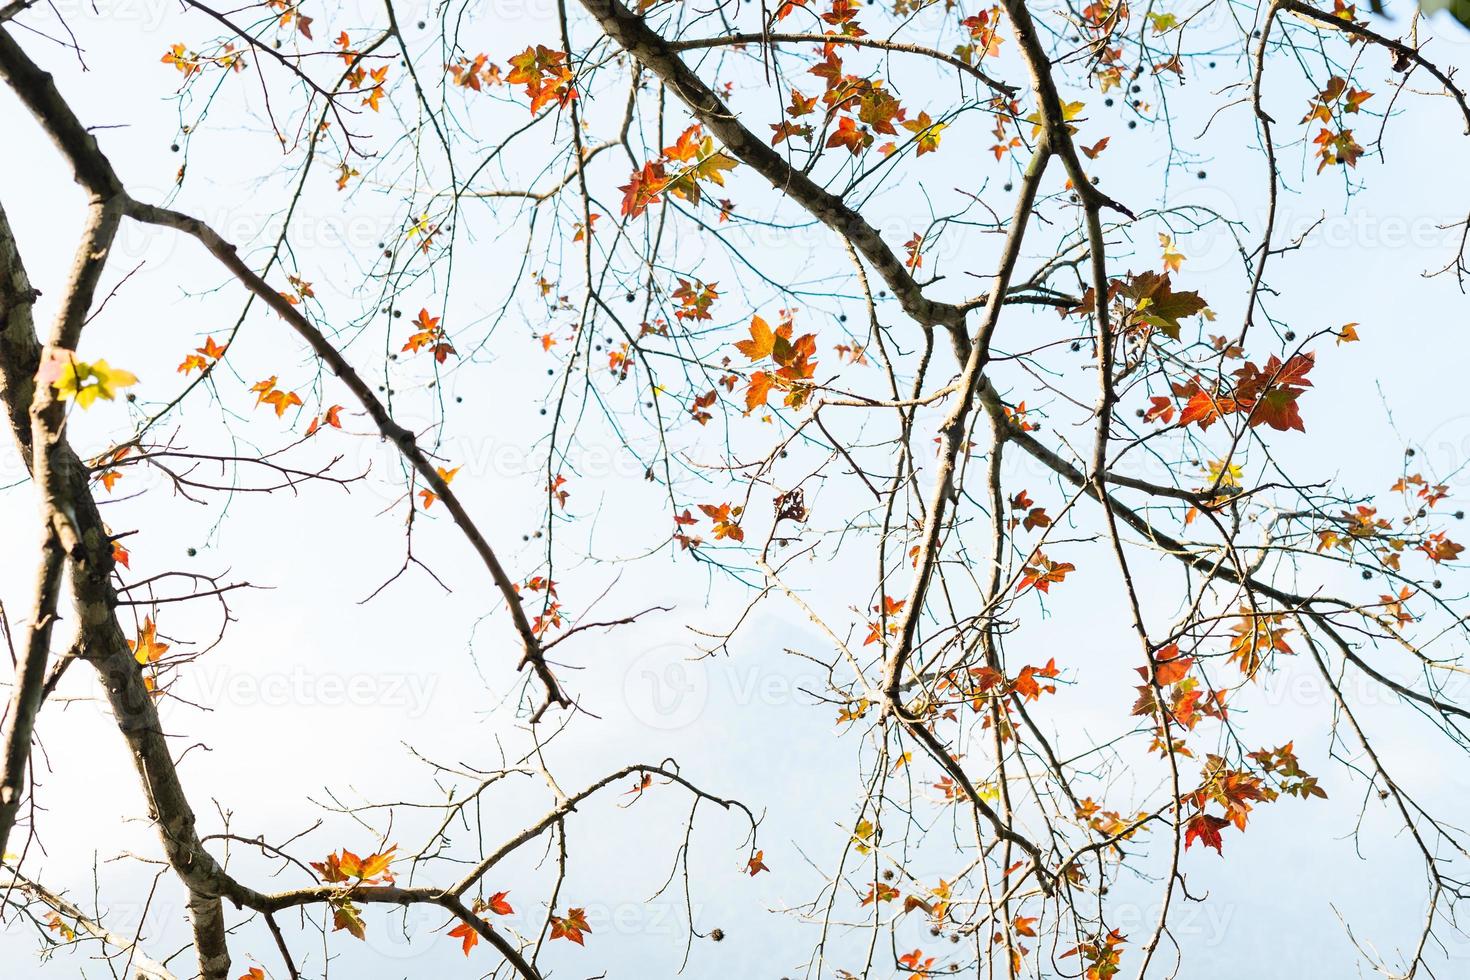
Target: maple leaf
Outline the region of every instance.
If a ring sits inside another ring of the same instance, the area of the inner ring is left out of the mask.
[[[771,355],[774,349],[776,336],[762,316],[757,315],[752,318],[749,328],[750,340],[736,341],[734,346],[752,362],[761,360]]]
[[[1053,562],[1037,551],[1024,569],[1017,591],[1021,593],[1033,587],[1043,593],[1048,593],[1051,584],[1062,582],[1069,573],[1075,570],[1075,565],[1069,562]]]
[[[151,617],[145,617],[144,623],[138,630],[136,639],[128,641],[130,648],[133,652],[135,660],[142,665],[150,664],[158,661],[169,648],[169,644],[158,642],[156,635],[156,626]]]
[[[1181,655],[1177,644],[1170,644],[1158,650],[1154,656],[1154,674],[1157,684],[1162,687],[1171,686],[1185,677],[1193,664],[1193,658]],[[1147,668],[1140,668],[1140,672],[1147,678]]]
[[[964,19],[961,24],[969,30],[970,36],[975,44],[968,47],[970,54],[980,61],[998,55],[1004,39],[999,35],[998,30],[1001,10],[998,6]]]
[[[873,607],[873,611],[881,613],[885,617],[890,618],[896,615],[904,609],[907,603],[907,599],[901,599],[884,595],[880,603]]]
[[[1284,363],[1274,354],[1262,368],[1249,362],[1234,372],[1237,382],[1235,398],[1241,409],[1250,409],[1248,424],[1253,427],[1265,424],[1279,431],[1306,431],[1296,402],[1305,388],[1312,386],[1307,376],[1314,366],[1314,354],[1295,354]]]
[[[1272,388],[1254,407],[1251,417],[1251,425],[1266,424],[1280,431],[1295,430],[1304,432],[1304,424],[1296,403],[1301,392],[1290,389]]]
[[[118,541],[112,541],[112,556],[115,563],[120,564],[124,567],[130,567],[130,552]]]
[[[763,860],[763,850],[758,850],[747,862],[747,871],[749,875],[753,877],[763,871],[770,872],[768,867]]]
[[[701,181],[711,183],[721,187],[725,186],[724,173],[735,169],[738,163],[733,157],[715,148],[711,138],[705,137],[699,145],[697,159],[669,180],[667,187],[669,193],[695,204],[701,203],[703,191],[700,186]]]
[[[714,524],[713,532],[716,540],[729,539],[738,542],[743,542],[744,532],[737,522],[744,509],[739,506],[733,506],[729,503],[723,503],[719,505],[703,504],[697,505]]]
[[[814,131],[809,124],[798,124],[784,119],[780,124],[771,124],[772,134],[771,145],[778,145],[791,137],[798,136],[809,139]]]
[[[791,103],[786,110],[788,115],[797,118],[810,114],[814,111],[817,100],[816,96],[808,98],[796,89],[791,89]]]
[[[396,844],[383,851],[371,854],[365,859],[346,849],[331,853],[321,862],[309,862],[327,883],[345,883],[355,878],[361,883],[393,882],[394,876],[387,870],[395,858]]]
[[[1172,339],[1179,340],[1182,319],[1196,314],[1205,309],[1206,303],[1197,292],[1174,292],[1168,273],[1144,272],[1115,284],[1122,295],[1133,301],[1132,315],[1135,321],[1158,328]]]
[[[563,624],[559,603],[552,602],[548,605],[543,613],[535,617],[532,624],[532,633],[540,637],[553,628],[560,628]]]
[[[63,401],[72,400],[85,411],[98,399],[114,400],[119,389],[132,386],[139,380],[129,371],[111,367],[104,358],[90,363],[78,360],[70,351],[53,348],[47,350],[48,362],[38,374],[38,380],[50,380],[58,398]]]
[[[278,418],[283,416],[290,407],[303,405],[303,403],[299,395],[295,393],[276,390],[264,396],[261,400],[272,405]]]
[[[1300,121],[1304,124],[1315,119],[1329,124],[1332,120],[1330,105],[1338,99],[1346,89],[1347,84],[1344,78],[1335,75],[1330,77],[1325,87],[1315,95],[1307,115]]]
[[[790,319],[784,319],[776,330],[772,331],[766,321],[757,315],[750,325],[750,339],[735,342],[736,348],[753,362],[769,357],[778,365],[776,372],[758,371],[752,374],[746,396],[747,413],[767,403],[771,387],[778,386],[787,391],[783,404],[800,409],[812,389],[806,381],[815,375],[816,362],[811,359],[817,348],[814,334],[805,334],[793,341],[791,337],[793,329]]]
[[[1230,825],[1230,821],[1213,815],[1201,812],[1190,819],[1186,826],[1185,847],[1186,851],[1197,839],[1206,846],[1214,848],[1219,854],[1223,854],[1220,830]]]
[[[748,413],[756,408],[767,404],[770,390],[776,381],[775,375],[762,371],[752,373],[746,395],[746,409]]]
[[[171,64],[187,78],[202,70],[198,55],[188,50],[183,43],[174,43],[165,53],[160,60],[163,64]]]
[[[420,489],[419,494],[423,500],[423,509],[427,511],[434,501],[440,498],[436,492],[428,488]],[[436,467],[436,472],[446,485],[452,482],[460,468],[446,469],[442,467]]]
[[[1062,954],[1061,959],[1079,955],[1089,964],[1085,980],[1110,980],[1118,974],[1122,951],[1121,947],[1126,937],[1115,928],[1107,934],[1090,941],[1080,943],[1069,951]]]
[[[873,622],[869,624],[869,632],[864,641],[864,646],[883,641],[885,631],[883,625],[877,622]],[[897,624],[889,623],[887,627],[887,633],[892,634],[896,633],[898,628]],[[840,721],[845,719],[839,718]]]
[[[1168,398],[1161,396],[1151,396],[1150,401],[1150,407],[1144,415],[1144,420],[1148,422],[1161,421],[1166,425],[1172,421],[1175,411],[1174,405]]]
[[[890,902],[898,898],[900,894],[897,889],[883,882],[876,882],[870,885],[869,893],[861,899],[861,905],[865,906],[882,902]]]
[[[76,940],[76,932],[63,920],[59,914],[55,912],[48,913],[46,921],[48,930],[56,932],[64,939],[69,942]]]
[[[395,858],[396,845],[392,845],[385,851],[371,855],[362,861],[356,875],[365,882],[374,880],[381,876],[388,880],[392,880],[392,875],[387,873],[388,868]]]
[[[263,969],[259,967],[252,967],[237,980],[266,980],[266,975]]]
[[[696,123],[683,131],[673,146],[665,148],[663,153],[668,159],[686,163],[693,161],[698,157],[700,150],[702,126]]]
[[[719,296],[717,283],[692,282],[681,277],[678,281],[678,285],[671,295],[680,302],[682,308],[675,311],[676,318],[683,320],[712,320],[710,311],[712,304]]]
[[[595,212],[588,213],[588,222],[584,228],[583,222],[577,222],[575,226],[574,242],[580,242],[585,240],[589,231],[595,235],[595,224],[603,216]]]
[[[548,494],[556,499],[559,505],[564,509],[567,501],[570,495],[570,491],[561,489],[568,481],[563,475],[557,474],[553,479],[549,481],[547,489]]]
[[[501,891],[493,894],[485,903],[485,907],[494,914],[504,916],[513,914],[514,910],[512,906],[507,902],[508,891]]]
[[[539,576],[533,576],[527,580],[526,587],[535,592],[546,591],[549,596],[555,597],[557,594],[555,582],[538,575]]]
[[[1294,653],[1285,638],[1289,630],[1282,625],[1287,617],[1281,613],[1255,613],[1247,606],[1242,606],[1239,611],[1241,615],[1231,629],[1235,636],[1227,658],[1236,663],[1248,678],[1253,678],[1271,652]]]
[[[524,85],[530,100],[530,111],[533,115],[545,106],[554,102],[563,108],[577,96],[572,75],[566,64],[567,56],[564,51],[552,50],[540,44],[508,59],[512,70],[504,76],[507,84]]]
[[[369,71],[369,76],[374,83],[372,89],[362,98],[362,104],[369,107],[375,112],[380,111],[380,105],[385,89],[386,76],[389,66],[385,66]]]
[[[930,970],[936,958],[932,956],[925,958],[922,950],[916,948],[912,951],[899,957],[898,962],[906,969],[911,971],[908,980],[923,980],[930,975]]]
[[[849,116],[844,116],[839,119],[837,128],[829,137],[826,144],[827,148],[844,147],[856,156],[873,143],[874,138],[866,129],[860,128],[855,120]]]
[[[554,940],[560,938],[566,939],[580,946],[584,945],[584,935],[592,931],[587,923],[584,908],[570,908],[565,917],[559,917],[554,915],[550,917],[551,929],[550,939]]]
[[[1065,103],[1061,105],[1061,121],[1067,124],[1066,129],[1069,134],[1077,133],[1077,128],[1069,124],[1078,118],[1085,107],[1083,101]],[[1044,127],[1041,112],[1038,110],[1025,117],[1023,121],[1032,123],[1033,127],[1031,135],[1033,139],[1039,135]]]
[[[696,397],[694,404],[690,411],[691,416],[702,425],[707,423],[713,415],[703,410],[713,405],[717,398],[716,392],[712,389],[706,393]]]
[[[1037,701],[1043,692],[1055,694],[1056,690],[1055,684],[1041,685],[1037,678],[1049,679],[1056,678],[1060,672],[1053,657],[1045,666],[1039,668],[1033,665],[1026,665],[1009,684],[1009,690],[1020,695],[1027,701]]]
[[[426,308],[422,308],[416,319],[415,324],[423,332],[433,333],[437,332],[441,318],[431,316],[428,312]]]
[[[655,161],[650,161],[645,163],[641,170],[635,170],[629,179],[629,183],[621,186],[624,196],[620,210],[623,215],[629,217],[637,217],[645,212],[648,206],[661,200],[660,195],[669,182],[662,164]]]
[[[1243,831],[1246,827],[1253,803],[1273,800],[1276,796],[1275,792],[1265,787],[1261,778],[1249,772],[1227,769],[1224,760],[1217,756],[1209,755],[1207,770],[1210,774],[1209,780],[1201,789],[1226,809],[1226,818],[1230,824]]]
[[[342,428],[340,417],[340,413],[343,409],[343,406],[334,404],[328,408],[322,417],[322,423],[338,429]]]
[[[924,240],[923,236],[916,232],[904,246],[908,252],[909,258],[905,266],[911,270],[915,270],[921,267],[923,263],[923,258],[921,250]]]
[[[1207,467],[1207,471],[1211,487],[1240,489],[1243,473],[1243,467],[1239,464],[1233,463],[1226,460],[1216,460],[1210,462]]]
[[[463,955],[468,957],[472,949],[479,943],[480,937],[478,931],[469,922],[463,922],[449,931],[448,936],[462,940],[461,941]]]
[[[1328,165],[1343,165],[1355,168],[1358,160],[1365,152],[1364,148],[1356,142],[1351,129],[1345,129],[1335,132],[1323,126],[1313,141],[1318,147],[1319,166],[1317,172],[1321,173]]]
[[[1162,259],[1165,271],[1172,272],[1179,272],[1185,257],[1175,246],[1172,238],[1169,234],[1160,233],[1159,238],[1161,247],[1163,252]]]
[[[350,901],[343,901],[333,906],[333,931],[344,930],[359,940],[365,940],[365,925],[361,917],[359,908]]]
[[[277,376],[272,376],[253,385],[250,390],[258,395],[256,405],[267,404],[273,407],[278,418],[284,415],[290,407],[303,405],[302,399],[295,393],[276,388]]]
[[[430,316],[426,308],[422,308],[413,325],[418,329],[409,337],[401,351],[405,352],[416,352],[428,348],[438,364],[444,364],[449,354],[456,353],[454,347],[447,340],[443,329],[440,325],[441,318]]]
[[[478,92],[482,90],[482,86],[492,86],[501,84],[500,70],[498,66],[489,63],[488,55],[479,52],[473,59],[461,56],[456,64],[447,67],[455,84]]]
[[[645,790],[652,786],[653,782],[653,777],[651,773],[644,773],[641,779],[635,782],[634,786],[621,795],[634,795],[640,798]],[[635,800],[628,804],[630,807]]]
[[[1418,550],[1429,556],[1431,560],[1437,564],[1446,561],[1453,561],[1464,551],[1464,547],[1448,539],[1443,531],[1428,535],[1427,539],[1418,546]]]
[[[1232,413],[1235,409],[1234,401],[1226,397],[1213,395],[1195,383],[1187,401],[1180,411],[1179,421],[1182,426],[1196,421],[1202,430],[1206,428],[1224,415]]]
[[[921,111],[915,119],[902,123],[903,128],[915,134],[918,156],[937,150],[940,143],[940,133],[946,128],[946,124],[933,122],[927,113]]]
[[[338,866],[347,877],[361,877],[363,859],[351,851],[343,849],[338,858]]]
[[[178,373],[188,374],[194,370],[205,370],[208,366],[208,362],[201,356],[197,354],[188,354],[180,364],[177,369]]]

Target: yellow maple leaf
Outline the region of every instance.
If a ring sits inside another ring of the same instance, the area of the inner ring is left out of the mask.
[[[1085,106],[1082,101],[1065,103],[1061,104],[1062,116],[1062,121],[1067,124],[1068,134],[1075,134],[1078,130],[1070,124],[1073,120],[1077,119]],[[1025,117],[1024,121],[1032,123],[1032,139],[1040,134],[1043,128],[1042,114],[1038,110]]]
[[[111,367],[105,359],[89,363],[69,357],[61,367],[59,374],[53,382],[58,398],[64,401],[74,399],[81,408],[86,409],[98,398],[114,400],[117,390],[136,384],[138,379],[128,371]]]
[[[139,628],[136,640],[128,641],[138,663],[144,665],[155,662],[160,659],[169,648],[168,644],[158,642],[156,635],[156,626],[150,617],[145,617],[143,626]]]
[[[1160,232],[1159,237],[1163,252],[1162,259],[1165,271],[1179,272],[1186,257],[1176,248],[1171,236]]]
[[[1224,460],[1211,461],[1208,466],[1208,472],[1212,484],[1217,484],[1222,487],[1239,488],[1243,472],[1241,465],[1228,463]]]

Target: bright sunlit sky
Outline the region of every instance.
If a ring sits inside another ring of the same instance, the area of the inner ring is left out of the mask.
[[[516,703],[515,640],[480,564],[442,513],[419,518],[413,549],[447,587],[416,568],[364,603],[403,564],[402,470],[350,403],[344,432],[330,432],[296,461],[369,477],[353,486],[179,498],[158,474],[130,469],[103,512],[114,529],[130,528],[134,578],[182,568],[260,587],[234,594],[224,640],[185,669],[162,711],[204,834],[223,831],[278,842],[325,821],[296,851],[316,859],[339,846],[370,850],[382,833],[408,850],[438,823],[432,811],[354,821],[331,810],[356,803],[442,799],[425,760],[487,770],[529,746]],[[765,600],[724,653],[694,661],[703,641],[686,627],[728,632],[752,595],[737,581],[666,549],[646,558],[650,526],[667,524],[668,497],[593,413],[572,449],[571,520],[556,531],[583,560],[557,574],[568,606],[603,620],[662,605],[635,625],[568,643],[562,678],[588,711],[547,753],[561,787],[571,790],[622,764],[673,759],[702,787],[764,813],[760,839],[771,873],[743,877],[745,827],[737,817],[701,805],[690,852],[694,922],[728,938],[694,941],[686,976],[771,978],[803,975],[817,932],[787,910],[811,900],[850,831],[851,802],[860,796],[859,740],[808,694],[826,677],[792,650],[828,657],[826,639],[783,597]],[[1360,344],[1317,343],[1316,387],[1303,398],[1309,432],[1276,439],[1306,479],[1335,479],[1364,492],[1385,492],[1414,446],[1418,469],[1452,485],[1451,510],[1470,499],[1470,410],[1464,406],[1467,303],[1451,276],[1421,278],[1452,259],[1469,201],[1470,143],[1452,105],[1417,75],[1382,143],[1352,175],[1367,185],[1350,199],[1341,175],[1315,175],[1309,146],[1284,146],[1280,243],[1310,232],[1273,270],[1273,312],[1300,334],[1359,322]],[[1286,663],[1240,710],[1258,745],[1292,740],[1332,798],[1265,807],[1221,857],[1197,847],[1185,857],[1191,890],[1210,902],[1181,907],[1175,936],[1188,953],[1184,978],[1357,976],[1360,962],[1347,935],[1391,959],[1418,938],[1425,878],[1393,812],[1327,758],[1331,707],[1307,664]],[[203,218],[247,251],[273,240],[290,186],[253,75],[237,78],[187,140],[179,135],[178,73],[157,61],[170,43],[214,37],[208,19],[163,0],[106,0],[61,6],[86,62],[43,34],[13,30],[97,135],[136,199],[165,201],[186,157],[189,177],[172,205]],[[421,430],[444,417],[438,452],[462,468],[455,484],[517,576],[538,567],[545,464],[541,408],[560,381],[561,363],[534,343],[549,315],[517,282],[572,255],[524,254],[527,221],[507,205],[497,218],[469,209],[451,282],[442,270],[405,291],[404,318],[453,294],[446,318],[487,338],[428,391],[425,376],[394,375],[399,419]],[[76,666],[42,713],[36,757],[40,832],[25,869],[165,958],[189,943],[182,893],[166,873],[146,910],[160,852],[130,763],[88,669]],[[570,820],[568,904],[587,907],[594,931],[585,950],[560,942],[542,960],[557,977],[670,977],[681,968],[686,934],[682,887],[649,901],[673,868],[690,800],[668,789],[636,801],[607,795]],[[1266,180],[1234,54],[1193,60],[1187,85],[1170,87],[1174,151],[1162,127],[1131,130],[1091,92],[1083,140],[1113,139],[1097,166],[1107,192],[1142,211],[1157,202],[1213,208],[1259,233]],[[234,323],[245,295],[198,246],[170,232],[128,226],[105,288],[136,267],[83,338],[83,357],[105,357],[139,375],[139,405],[103,404],[71,423],[74,443],[91,452],[178,391],[181,356]],[[381,372],[382,320],[367,322],[379,284],[360,288],[379,241],[402,235],[389,162],[340,195],[327,162],[310,180],[291,239],[295,259],[355,362]],[[1062,591],[1035,615],[1026,663],[1054,657],[1074,672],[1052,708],[1055,728],[1084,738],[1126,727],[1136,641],[1107,586]],[[255,308],[235,342],[217,401],[205,392],[153,435],[195,449],[245,455],[286,444],[288,424],[252,410],[248,385],[274,373],[316,408],[349,398],[317,370],[282,321]],[[85,203],[64,162],[7,90],[0,94],[0,195],[47,317],[69,266]],[[819,226],[751,236],[736,261],[685,227],[677,268],[707,259],[725,291],[771,309],[785,303],[762,277],[801,282],[810,309],[862,318],[840,246]],[[374,979],[483,976],[494,960],[483,947],[467,962],[437,913],[368,910],[368,941],[294,931],[305,971]],[[943,151],[920,160],[866,205],[895,248],[920,217],[958,207],[958,187],[1007,210],[1009,172],[988,153],[987,118],[974,114],[946,131]],[[1428,805],[1457,820],[1470,800],[1470,767],[1446,752],[1416,716],[1361,685],[1354,693],[1390,767]],[[0,596],[15,627],[31,604],[36,509],[9,438],[0,449]],[[462,43],[502,61],[531,42],[559,46],[553,3],[498,3],[466,27]],[[1233,245],[1218,228],[1182,240],[1186,280],[1231,324],[1243,313],[1242,271]],[[106,965],[72,952],[42,963],[33,929],[14,919],[0,935],[0,975],[18,979],[109,975]],[[522,779],[488,797],[472,833],[493,844],[541,815],[551,799],[539,780]],[[555,860],[530,847],[495,873],[528,929],[544,910]],[[1308,91],[1298,68],[1278,58],[1266,99],[1282,142],[1299,140]],[[220,630],[219,609],[204,601],[165,611],[159,628],[182,649],[203,649]],[[853,607],[869,603],[871,564],[835,563],[798,572]],[[302,885],[305,877],[232,845],[230,869],[263,890]],[[1470,33],[1438,18],[1419,33],[1443,64],[1470,66]],[[284,977],[268,933],[251,923],[231,938],[238,973],[257,963]],[[1158,891],[1141,879],[1116,896],[1123,931],[1147,932]],[[545,165],[535,145],[486,172],[484,187],[526,187]],[[318,34],[363,33],[382,13],[367,1],[317,13]],[[749,64],[727,74],[759,133],[775,111]],[[715,425],[672,437],[694,475],[724,449]],[[988,270],[999,238],[975,236],[925,261]],[[614,210],[628,161],[609,152],[588,170],[594,196]],[[526,117],[523,103],[475,113],[466,124],[487,145]],[[1112,258],[1142,268],[1157,264],[1156,228],[1146,220]],[[1117,776],[1115,805],[1158,788],[1164,776],[1157,762]],[[1358,76],[1381,113],[1391,94],[1386,58],[1370,51]],[[736,171],[729,192],[750,214],[772,205],[756,175]],[[1056,320],[1003,319],[1000,347],[1028,348],[1026,333]],[[589,122],[593,140],[613,135],[615,94]],[[1440,977],[1470,976],[1470,947],[1460,943]],[[363,132],[401,132],[405,122],[361,118]],[[44,11],[21,19],[55,37],[58,21]],[[839,930],[833,962],[867,935]],[[956,271],[947,298],[983,289]],[[406,151],[385,138],[373,147],[391,162]],[[916,921],[900,947],[932,942]],[[417,6],[397,11],[405,25],[434,14]],[[1174,599],[1146,593],[1161,619]],[[1365,146],[1381,120],[1373,115],[1358,132]],[[1357,588],[1351,569],[1328,586]],[[188,951],[171,965],[189,976]]]

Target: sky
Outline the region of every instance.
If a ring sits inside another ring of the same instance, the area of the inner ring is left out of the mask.
[[[176,568],[254,585],[229,595],[231,622],[219,643],[184,668],[162,711],[204,832],[281,840],[313,827],[302,853],[371,848],[383,835],[408,849],[439,821],[428,808],[350,818],[342,808],[371,801],[439,801],[450,778],[427,763],[473,775],[527,750],[512,635],[482,569],[441,512],[421,517],[413,550],[435,575],[414,568],[379,592],[404,561],[403,478],[396,461],[353,405],[342,433],[328,432],[334,472],[364,480],[281,492],[177,496],[160,473],[128,472],[103,516],[130,529],[137,578]],[[582,560],[566,565],[562,588],[592,620],[663,606],[629,626],[569,642],[562,676],[587,710],[547,751],[559,784],[570,791],[623,764],[669,760],[712,795],[742,800],[759,816],[768,874],[743,876],[748,827],[739,816],[702,803],[689,844],[690,903],[675,864],[692,800],[673,791],[598,798],[569,823],[569,903],[588,908],[593,934],[585,950],[557,942],[543,961],[557,977],[804,976],[816,934],[800,913],[849,835],[862,741],[814,701],[826,674],[796,652],[829,657],[828,641],[791,602],[767,599],[721,650],[691,630],[731,631],[752,597],[739,578],[646,546],[648,524],[668,520],[666,492],[644,479],[648,442],[625,446],[591,411],[565,466],[577,474],[559,536]],[[1382,147],[1359,162],[1352,196],[1342,178],[1317,176],[1295,121],[1311,92],[1283,59],[1265,104],[1285,134],[1279,242],[1305,238],[1279,260],[1273,312],[1299,334],[1359,322],[1360,344],[1318,343],[1319,372],[1305,404],[1310,434],[1281,440],[1305,473],[1380,492],[1411,464],[1451,486],[1450,508],[1470,495],[1470,413],[1462,400],[1467,302],[1451,276],[1422,277],[1453,258],[1470,146],[1452,106],[1421,76],[1397,99]],[[1222,859],[1200,847],[1186,856],[1190,887],[1210,901],[1181,907],[1175,929],[1190,980],[1245,976],[1355,977],[1365,970],[1348,937],[1392,959],[1415,940],[1425,897],[1424,878],[1392,812],[1328,757],[1331,703],[1305,663],[1287,663],[1239,708],[1260,744],[1296,743],[1331,799],[1266,807]],[[515,288],[530,273],[579,261],[539,242],[524,265],[529,208],[466,216],[456,266],[398,286],[404,317],[452,292],[448,316],[484,342],[438,380],[405,367],[391,382],[399,419],[435,431],[439,455],[462,466],[455,485],[515,570],[537,567],[546,448],[540,412],[560,381],[560,364],[533,342],[547,321],[569,322]],[[160,0],[59,4],[86,61],[39,33],[16,33],[98,136],[134,196],[197,214],[247,249],[272,239],[289,184],[258,92],[229,90],[187,136],[178,127],[199,108],[175,99],[179,75],[156,60],[170,44],[213,36],[203,17]],[[89,673],[76,667],[42,714],[36,768],[44,820],[27,869],[164,958],[188,944],[182,894],[161,870],[135,776]],[[1201,55],[1170,94],[1174,137],[1093,103],[1082,136],[1114,141],[1097,166],[1105,190],[1120,200],[1210,208],[1259,232],[1265,179],[1233,55]],[[106,404],[70,422],[74,441],[94,449],[176,388],[180,353],[229,329],[245,298],[197,245],[165,230],[127,226],[107,286],[132,268],[81,348],[139,375],[140,405]],[[409,148],[380,136],[360,188],[339,195],[326,171],[313,177],[291,236],[293,255],[357,364],[380,362],[375,243],[402,234],[393,192]],[[788,300],[769,281],[787,280],[828,342],[846,311],[861,320],[840,248],[820,226],[732,231],[729,251],[688,225],[675,230],[678,268],[716,268],[726,289],[770,310]],[[1125,660],[1137,650],[1113,594],[1100,587],[1057,596],[1030,624],[1028,662],[1056,655],[1076,672],[1051,713],[1058,731],[1079,737],[1115,729],[1132,690]],[[282,445],[285,424],[252,412],[245,386],[273,374],[307,394],[309,408],[344,400],[278,320],[255,309],[231,351],[231,380],[157,432],[191,448],[245,454]],[[70,261],[84,203],[63,162],[9,93],[0,94],[0,196],[47,315]],[[495,964],[483,947],[466,960],[436,913],[369,911],[366,942],[290,925],[307,972],[370,978],[485,975]],[[1009,173],[990,157],[985,123],[967,120],[946,134],[945,150],[872,196],[875,223],[896,246],[931,208],[943,214],[963,187],[1003,210]],[[1412,715],[1364,684],[1348,687],[1387,762],[1424,803],[1457,818],[1470,796],[1470,771]],[[14,626],[31,601],[36,505],[9,443],[0,453],[0,596]],[[497,59],[556,36],[554,4],[504,0],[464,27],[462,43]],[[1243,313],[1238,254],[1218,226],[1185,238],[1186,272],[1226,322]],[[496,842],[537,818],[552,799],[539,777],[513,777],[491,791],[458,836]],[[34,929],[12,917],[0,935],[5,977],[109,976],[107,965],[76,951],[39,959]],[[546,903],[554,853],[529,846],[486,883],[510,891],[515,925],[533,928]],[[851,560],[809,560],[791,572],[833,611],[863,604],[871,575]],[[927,261],[953,275],[935,288],[948,299],[980,290],[957,270],[988,266],[994,235],[947,238]],[[182,649],[203,650],[220,631],[222,609],[204,602],[169,609],[159,624]],[[712,426],[672,434],[685,482],[699,482],[725,449]],[[487,187],[555,180],[535,140],[487,170]],[[230,869],[263,889],[304,884],[304,876],[232,844]],[[1121,927],[1143,934],[1156,911],[1156,888],[1141,877],[1114,896]],[[283,975],[268,934],[252,922],[231,938],[237,966]],[[1443,64],[1470,65],[1470,34],[1442,17],[1418,29]],[[465,113],[466,138],[487,141],[526,118],[523,105]],[[1111,253],[1119,265],[1153,266],[1161,223],[1145,221]],[[588,168],[595,196],[614,206],[626,159]],[[1129,764],[1113,789],[1124,796],[1158,790],[1159,767]],[[370,4],[321,11],[318,22],[352,31],[382,15]],[[769,111],[759,73],[732,68],[739,106]],[[1172,606],[1166,569],[1144,571],[1145,605],[1162,618]],[[734,173],[730,193],[755,211],[774,202],[752,174]],[[1017,315],[997,341],[1010,351],[1055,321]],[[1366,53],[1361,77],[1388,102],[1386,58]],[[1442,978],[1466,974],[1470,948],[1462,939],[1442,952]],[[863,930],[840,928],[833,960],[867,944]],[[909,100],[934,79],[894,69]],[[930,942],[917,922],[900,928],[900,949]],[[622,390],[609,405],[631,410],[643,396]],[[56,19],[42,11],[26,22],[55,35]],[[848,491],[833,489],[820,503],[839,511]],[[1043,480],[1018,462],[1006,478]],[[746,432],[724,433],[738,449],[754,445]],[[1224,107],[1206,128],[1198,106]],[[1353,570],[1328,585],[1356,589]],[[399,10],[405,24],[430,12]],[[1447,574],[1445,596],[1464,596]]]

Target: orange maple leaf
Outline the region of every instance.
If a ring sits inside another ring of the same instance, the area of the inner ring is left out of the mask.
[[[156,626],[151,617],[145,617],[143,625],[139,628],[136,639],[128,641],[138,663],[146,665],[158,661],[169,648],[168,644],[158,642],[156,635]]]
[[[449,931],[448,936],[461,939],[463,955],[468,956],[473,948],[478,944],[480,939],[478,931],[470,923],[463,922]]]
[[[584,934],[592,932],[585,916],[585,910],[581,908],[570,908],[565,917],[551,916],[550,921],[552,929],[550,938],[554,940],[562,937],[578,945],[584,945]]]

